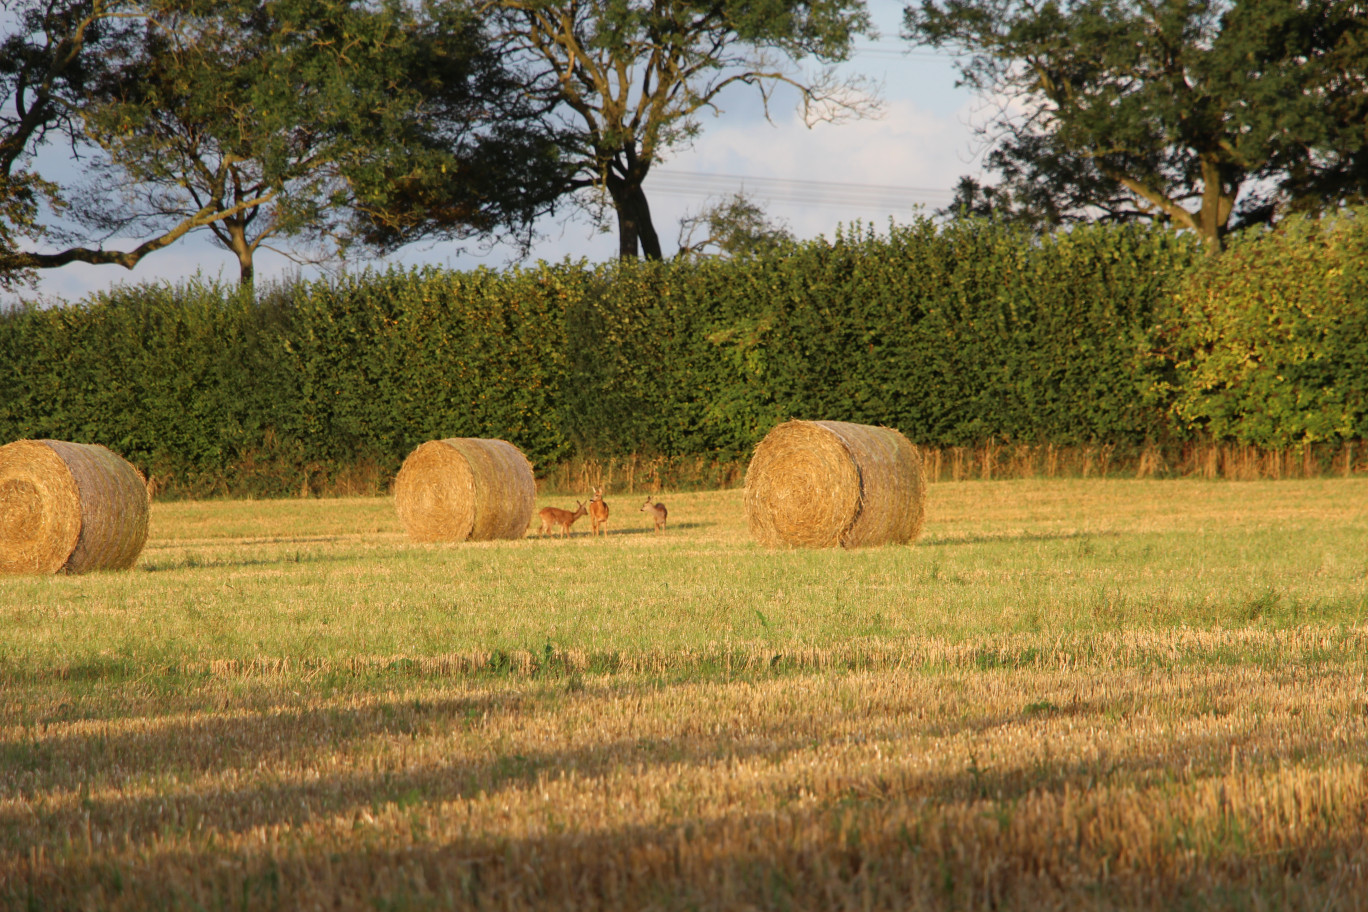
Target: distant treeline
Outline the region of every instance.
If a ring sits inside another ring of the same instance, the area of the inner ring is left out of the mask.
[[[128,287],[56,309],[22,306],[0,317],[0,440],[52,438],[105,444],[138,465],[165,494],[258,496],[385,489],[407,453],[424,440],[455,436],[499,437],[519,445],[543,476],[578,460],[738,464],[773,425],[788,418],[835,419],[897,427],[917,443],[942,449],[993,446],[1105,447],[1110,458],[1191,447],[1195,441],[1278,450],[1341,446],[1368,436],[1368,213],[1347,212],[1333,219],[1296,219],[1239,237],[1217,258],[1193,239],[1166,229],[1092,225],[1041,237],[985,221],[919,222],[882,233],[860,230],[800,244],[775,255],[738,260],[543,265],[504,272],[395,271],[280,287],[251,300],[231,288],[205,283]]]

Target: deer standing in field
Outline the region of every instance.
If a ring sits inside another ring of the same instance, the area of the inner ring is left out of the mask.
[[[577,509],[573,512],[555,507],[545,507],[540,510],[541,525],[539,537],[543,536],[549,531],[554,532],[553,526],[560,526],[562,538],[569,533],[571,525],[581,516],[586,515],[586,508],[582,502],[577,501]]]
[[[667,515],[667,511],[666,506],[662,503],[653,503],[651,498],[648,496],[640,512],[648,513],[654,521],[656,531],[664,531],[666,527]]]
[[[598,534],[601,528],[606,537],[606,524],[609,514],[608,505],[603,501],[602,488],[594,488],[589,503],[589,512],[591,524],[591,534]]]

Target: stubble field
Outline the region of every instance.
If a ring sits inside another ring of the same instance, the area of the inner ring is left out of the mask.
[[[388,499],[155,504],[149,543],[132,573],[0,580],[0,905],[44,909],[511,909],[1368,908],[1368,479],[1270,482],[1063,480],[932,484],[925,535],[915,546],[844,552],[763,551],[747,538],[740,491],[668,496],[670,530],[654,535],[637,498],[611,492],[609,534],[595,541],[581,518],[571,539],[452,545],[408,543]]]

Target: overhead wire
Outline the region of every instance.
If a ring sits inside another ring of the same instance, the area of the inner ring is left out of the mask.
[[[853,56],[871,58],[928,61],[934,60],[943,61],[949,60],[962,55],[951,52],[942,52],[906,49],[902,49],[892,45],[858,45],[853,48]]]
[[[787,203],[819,206],[856,207],[886,210],[911,209],[927,205],[942,205],[954,199],[954,191],[946,189],[881,184],[696,172],[656,170],[648,178],[645,189],[648,193],[700,197],[710,197],[741,192],[761,196],[772,203]],[[916,60],[946,60],[958,55],[906,48],[884,43],[855,45],[853,56],[865,58]]]
[[[773,203],[780,202],[824,206],[858,207],[880,209],[910,209],[931,204],[943,204],[953,199],[954,193],[949,189],[791,178],[761,177],[743,175],[660,170],[653,172],[648,178],[645,187],[647,192],[704,197],[739,193],[749,193],[763,197]]]

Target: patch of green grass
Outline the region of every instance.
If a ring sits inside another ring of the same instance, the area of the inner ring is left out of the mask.
[[[739,491],[670,496],[669,534],[620,509],[609,536],[430,546],[405,540],[388,499],[155,505],[149,546],[134,572],[0,580],[0,792],[10,826],[0,837],[0,906],[139,908],[546,906],[548,898],[605,907],[754,905],[780,908],[822,895],[831,905],[887,907],[943,888],[946,904],[1079,907],[1223,905],[1249,884],[1270,909],[1285,895],[1332,905],[1347,858],[1362,851],[1363,656],[1368,653],[1367,484],[1357,480],[1263,483],[1076,481],[933,484],[925,534],[916,545],[853,551],[765,551],[748,540]]]
[[[401,679],[405,660],[485,650],[491,674],[512,673],[511,655],[530,651],[540,669],[561,674],[554,657],[580,651],[594,657],[585,671],[609,671],[623,654],[720,651],[727,643],[748,650],[825,649],[853,640],[898,643],[917,636],[957,642],[999,634],[1024,636],[1019,652],[981,656],[982,668],[1029,665],[1052,636],[1084,637],[1133,629],[1289,629],[1305,623],[1356,626],[1368,618],[1368,584],[1361,570],[1368,545],[1368,518],[1353,506],[1368,500],[1368,484],[1358,480],[1250,483],[1075,481],[933,484],[924,536],[915,546],[846,551],[770,551],[749,541],[739,490],[672,496],[671,529],[660,536],[626,512],[606,538],[418,545],[402,536],[389,498],[156,504],[148,546],[134,572],[0,580],[0,678],[10,681],[138,681],[174,693],[196,685],[191,670],[226,660],[248,663],[264,658],[323,675],[353,657],[393,657],[394,665],[369,665],[366,673]]]

